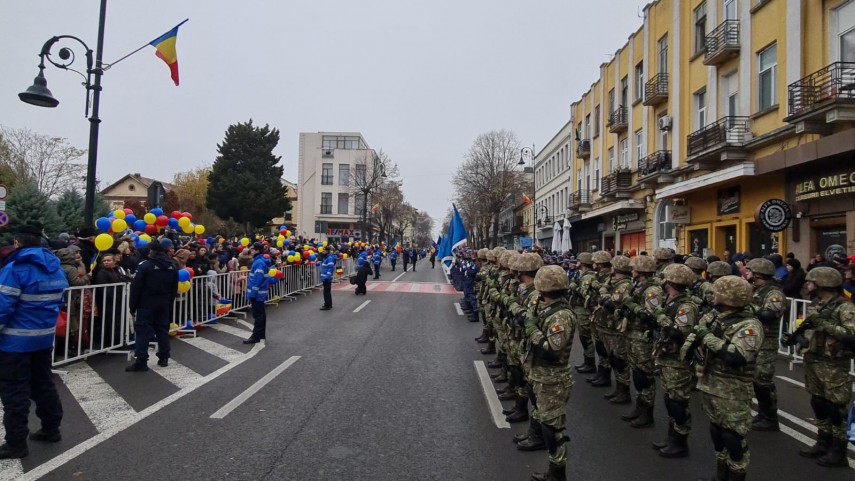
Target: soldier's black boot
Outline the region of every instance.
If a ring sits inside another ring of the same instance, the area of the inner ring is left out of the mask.
[[[717,459],[716,470],[716,475],[713,481],[728,481],[730,471],[727,463],[727,459]]]
[[[732,471],[734,470],[729,470],[728,477],[726,478],[722,478],[722,481],[743,481],[746,479],[746,475],[747,473],[743,471],[742,472]]]
[[[493,381],[494,382],[498,384],[508,382],[508,378],[504,369],[503,369],[495,376],[491,377]]]
[[[774,395],[771,389],[767,387],[755,384],[754,389],[758,404],[758,414],[754,417],[751,428],[757,431],[779,431],[780,429],[777,417],[777,403]]]
[[[817,460],[817,462],[820,466],[827,467],[848,467],[847,450],[848,440],[833,436],[828,452]]]
[[[513,442],[517,444],[529,438],[534,437],[536,438],[539,437],[541,438],[540,442],[545,449],[545,444],[543,444],[541,430],[541,426],[539,422],[532,417],[530,417],[529,423],[529,427],[527,432],[519,434],[513,436]]]
[[[488,329],[484,327],[480,336],[475,338],[475,341],[479,343],[485,343],[489,342]]]
[[[626,404],[631,403],[630,389],[628,384],[624,384],[616,383],[617,391],[617,395],[609,399],[609,402],[613,404]]]
[[[532,474],[531,479],[533,481],[566,481],[566,465],[556,465],[552,463],[549,463],[549,467],[547,472],[543,473],[536,473]]]
[[[494,354],[496,353],[495,345],[495,341],[488,341],[487,345],[486,347],[481,349],[480,352],[485,355]]]
[[[510,423],[524,422],[529,420],[528,401],[528,397],[518,397],[515,402],[515,410],[504,419]]]
[[[528,436],[518,442],[517,443],[517,449],[523,451],[533,451],[546,450],[548,449],[542,434],[541,426],[538,422],[533,429],[530,425]]]
[[[664,448],[670,444],[671,440],[675,435],[676,433],[672,422],[669,422],[668,432],[665,441],[656,442],[652,443],[652,448],[657,451]]]
[[[832,436],[831,432],[825,431],[819,431],[816,443],[812,446],[808,448],[804,448],[799,451],[799,455],[810,458],[819,458],[828,452],[832,441]]]
[[[641,416],[643,409],[643,405],[638,397],[636,399],[635,408],[631,411],[621,416],[620,419],[624,421],[631,421]]]
[[[574,366],[574,368],[577,372],[582,374],[587,373],[591,373],[596,372],[595,358],[591,357],[584,357],[583,363],[578,365]]]
[[[591,382],[590,384],[595,387],[609,387],[611,384],[611,369],[604,367],[598,367],[598,373],[599,377]]]
[[[654,426],[653,406],[643,405],[643,409],[641,414],[635,419],[630,423],[631,427],[636,428],[644,428]]]
[[[498,398],[501,400],[510,400],[517,401],[520,399],[516,393],[517,387],[514,382],[513,377],[511,377],[506,388],[500,393],[498,393]]]
[[[590,372],[594,375],[586,378],[586,382],[591,383],[596,380],[600,379],[602,375],[602,371],[600,367],[598,366],[594,366],[594,370]]]
[[[28,454],[28,447],[26,441],[19,444],[11,445],[7,443],[0,445],[0,459],[18,459],[26,457]]]
[[[610,400],[618,395],[621,389],[621,385],[620,383],[616,383],[613,391],[610,393],[603,396],[605,400]]]
[[[689,453],[687,442],[688,435],[679,433],[675,431],[674,436],[670,441],[668,445],[658,451],[661,457],[674,458],[686,457]]]

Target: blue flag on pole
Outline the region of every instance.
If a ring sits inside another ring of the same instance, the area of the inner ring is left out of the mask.
[[[453,207],[453,216],[451,222],[451,227],[449,236],[452,249],[456,248],[467,243],[467,233],[461,217],[455,205]]]

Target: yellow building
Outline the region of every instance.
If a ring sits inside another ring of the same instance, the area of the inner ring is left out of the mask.
[[[572,224],[572,237],[577,251],[603,247],[626,251],[670,247],[679,252],[722,255],[749,250],[754,255],[793,252],[804,261],[814,254],[853,253],[855,244],[855,169],[845,163],[855,152],[855,62],[855,32],[855,0],[824,1],[788,0],[658,0],[645,6],[643,24],[601,69],[590,89],[571,105],[571,121],[575,128],[567,216]]]
[[[297,216],[292,213],[298,212],[299,204],[298,194],[296,185],[288,180],[282,179],[282,182],[286,189],[285,196],[290,200],[291,208],[289,211],[284,212],[282,217],[273,218],[268,224],[271,234],[279,232],[279,227],[283,225],[288,226],[291,231],[295,233],[299,232],[299,225],[297,221]]]

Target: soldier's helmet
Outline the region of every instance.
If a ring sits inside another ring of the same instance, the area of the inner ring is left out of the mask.
[[[518,271],[517,264],[518,260],[521,256],[521,254],[515,251],[506,251],[510,253],[507,260],[507,267],[511,270]]]
[[[592,256],[592,254],[588,252],[583,252],[578,255],[577,259],[579,263],[590,266],[593,265]]]
[[[495,262],[497,260],[497,256],[495,251],[493,250],[488,250],[485,254],[487,260],[491,262]]]
[[[624,273],[631,274],[632,270],[631,262],[629,258],[622,255],[618,255],[611,259],[610,263],[615,271]]]
[[[696,274],[688,267],[682,264],[669,264],[663,271],[664,280],[673,284],[685,286],[689,286],[693,284],[696,278]]]
[[[513,253],[511,251],[503,250],[497,254],[498,259],[500,267],[505,268],[509,268],[508,262]]]
[[[606,251],[602,251],[593,252],[592,256],[592,260],[593,264],[609,264],[612,258],[610,254]]]
[[[695,256],[690,256],[685,259],[684,264],[693,270],[704,271],[707,269],[707,264],[704,260],[699,257]]]
[[[713,284],[713,294],[714,304],[719,304],[732,307],[739,308],[749,305],[752,301],[753,295],[753,290],[750,284],[744,279],[738,276],[731,275],[727,275],[715,280]]]
[[[549,292],[565,290],[569,289],[569,281],[565,272],[560,266],[544,266],[543,268],[539,269],[535,277],[534,282],[535,289],[541,292]]]
[[[817,287],[824,288],[836,288],[842,285],[843,281],[841,274],[834,268],[822,266],[823,267],[816,267],[807,273],[806,280],[814,283]]]
[[[707,268],[707,272],[710,276],[719,277],[727,276],[732,274],[732,270],[731,266],[727,263],[722,261],[713,261]]]
[[[488,249],[484,248],[483,248],[477,251],[477,257],[480,259],[487,259],[487,255]]]
[[[745,267],[752,272],[756,274],[761,274],[767,276],[774,276],[775,272],[775,266],[770,260],[762,258],[754,258],[749,261]]]
[[[532,253],[524,253],[515,258],[515,270],[522,272],[534,272],[539,270],[544,264],[543,259],[538,254]]]
[[[655,260],[664,261],[669,261],[674,259],[674,253],[670,249],[662,247],[654,249],[653,256]]]
[[[638,272],[651,273],[656,272],[656,267],[655,260],[651,257],[644,255],[640,255],[632,259],[634,270]]]
[[[498,246],[493,249],[497,252],[497,254],[502,251],[503,251],[507,250],[505,248],[501,246]]]

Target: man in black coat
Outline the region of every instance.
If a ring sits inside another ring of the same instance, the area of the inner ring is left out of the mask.
[[[402,253],[403,259],[403,269],[405,273],[407,270],[408,264],[410,261],[410,253],[409,249],[404,249]]]
[[[355,294],[357,295],[361,294],[365,295],[367,292],[366,288],[366,284],[368,277],[372,272],[370,261],[366,261],[359,269],[355,277],[355,282],[356,286]]]

